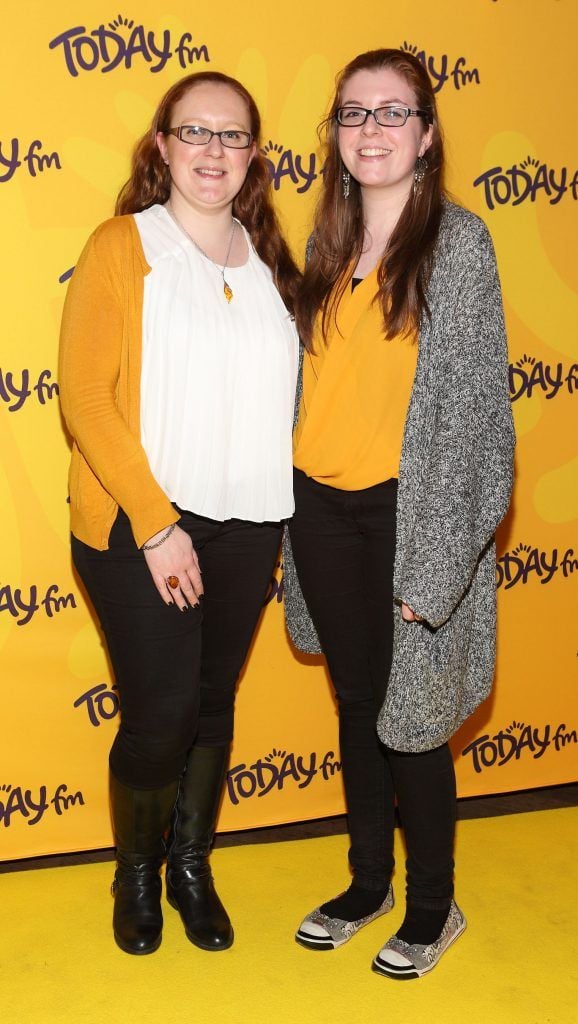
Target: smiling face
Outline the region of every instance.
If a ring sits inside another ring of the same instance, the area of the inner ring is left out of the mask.
[[[165,135],[159,132],[157,136],[157,144],[163,158],[168,164],[171,176],[171,204],[177,208],[185,204],[200,212],[220,211],[231,205],[244,183],[249,165],[255,153],[255,143],[246,149],[235,150],[224,146],[215,135],[208,144],[194,145],[183,142],[173,135]],[[232,88],[226,84],[207,82],[192,87],[174,106],[170,117],[171,127],[177,127],[184,124],[205,127],[213,131],[233,129],[251,132],[250,115],[243,98]]]
[[[387,127],[378,125],[371,114],[363,126],[357,127],[338,127],[338,145],[342,161],[351,174],[360,184],[363,196],[369,193],[386,192],[403,205],[407,199],[413,184],[417,156],[423,156],[431,144],[432,130],[421,117],[410,116],[402,127]],[[413,89],[400,74],[386,67],[374,70],[358,70],[344,84],[339,106],[356,106],[372,110],[392,103],[415,109],[419,106]]]

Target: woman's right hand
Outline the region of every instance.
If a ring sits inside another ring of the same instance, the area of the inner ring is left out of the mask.
[[[200,598],[204,593],[198,557],[189,535],[177,525],[168,538],[161,544],[151,550],[142,550],[156,587],[163,601],[168,605],[174,603],[182,610],[186,610],[190,605],[197,606]],[[148,539],[146,544],[153,544],[163,536],[167,528],[165,528],[156,535]],[[177,577],[179,584],[174,590],[168,584],[168,577]]]

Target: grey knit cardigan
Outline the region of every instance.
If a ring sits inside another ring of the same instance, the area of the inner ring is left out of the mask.
[[[399,476],[394,591],[394,640],[392,666],[377,727],[382,742],[394,749],[412,753],[431,749],[447,741],[490,692],[494,672],[496,631],[495,530],[508,509],[513,477],[514,432],[507,382],[507,355],[501,294],[492,242],[485,224],[473,214],[449,202],[445,203],[427,296],[431,319],[424,315],[420,331],[417,367],[405,425]],[[287,628],[296,647],[309,654],[322,652],[301,591],[286,529],[284,545],[284,587]],[[401,616],[401,601],[405,601],[425,622],[406,623]],[[297,403],[302,391],[300,374]]]

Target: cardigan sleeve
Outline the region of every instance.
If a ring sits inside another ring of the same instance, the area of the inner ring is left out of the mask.
[[[128,285],[130,260],[122,245],[130,246],[130,239],[123,243],[114,222],[107,222],[90,237],[74,271],[66,296],[61,329],[59,365],[59,379],[61,406],[66,423],[81,453],[101,484],[130,519],[136,542],[140,546],[156,532],[178,519],[178,515],[151,472],[146,454],[140,442],[119,410],[118,393],[124,339],[129,329],[123,291]]]
[[[406,553],[398,575],[398,599],[404,601],[432,627],[437,627],[447,620],[469,586],[477,564],[508,508],[513,480],[514,429],[507,383],[507,352],[500,287],[492,242],[484,224],[473,217],[467,228],[476,236],[468,241],[443,343],[446,347],[435,413],[435,419]]]

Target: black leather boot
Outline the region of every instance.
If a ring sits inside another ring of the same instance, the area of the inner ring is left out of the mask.
[[[209,862],[209,855],[214,835],[217,814],[229,758],[229,747],[210,748],[206,747],[193,747],[188,756],[186,770],[181,780],[174,816],[167,864],[166,881],[168,902],[180,912],[188,939],[200,948],[210,951],[225,950],[233,944],[234,935],[230,920],[215,890]]]
[[[159,947],[162,935],[161,886],[159,871],[165,852],[164,834],[170,821],[178,790],[178,781],[159,789],[151,790],[136,790],[122,784],[111,773],[110,790],[112,816],[117,850],[117,868],[112,888],[115,900],[113,918],[114,937],[119,947],[128,954],[141,955],[152,953]]]

